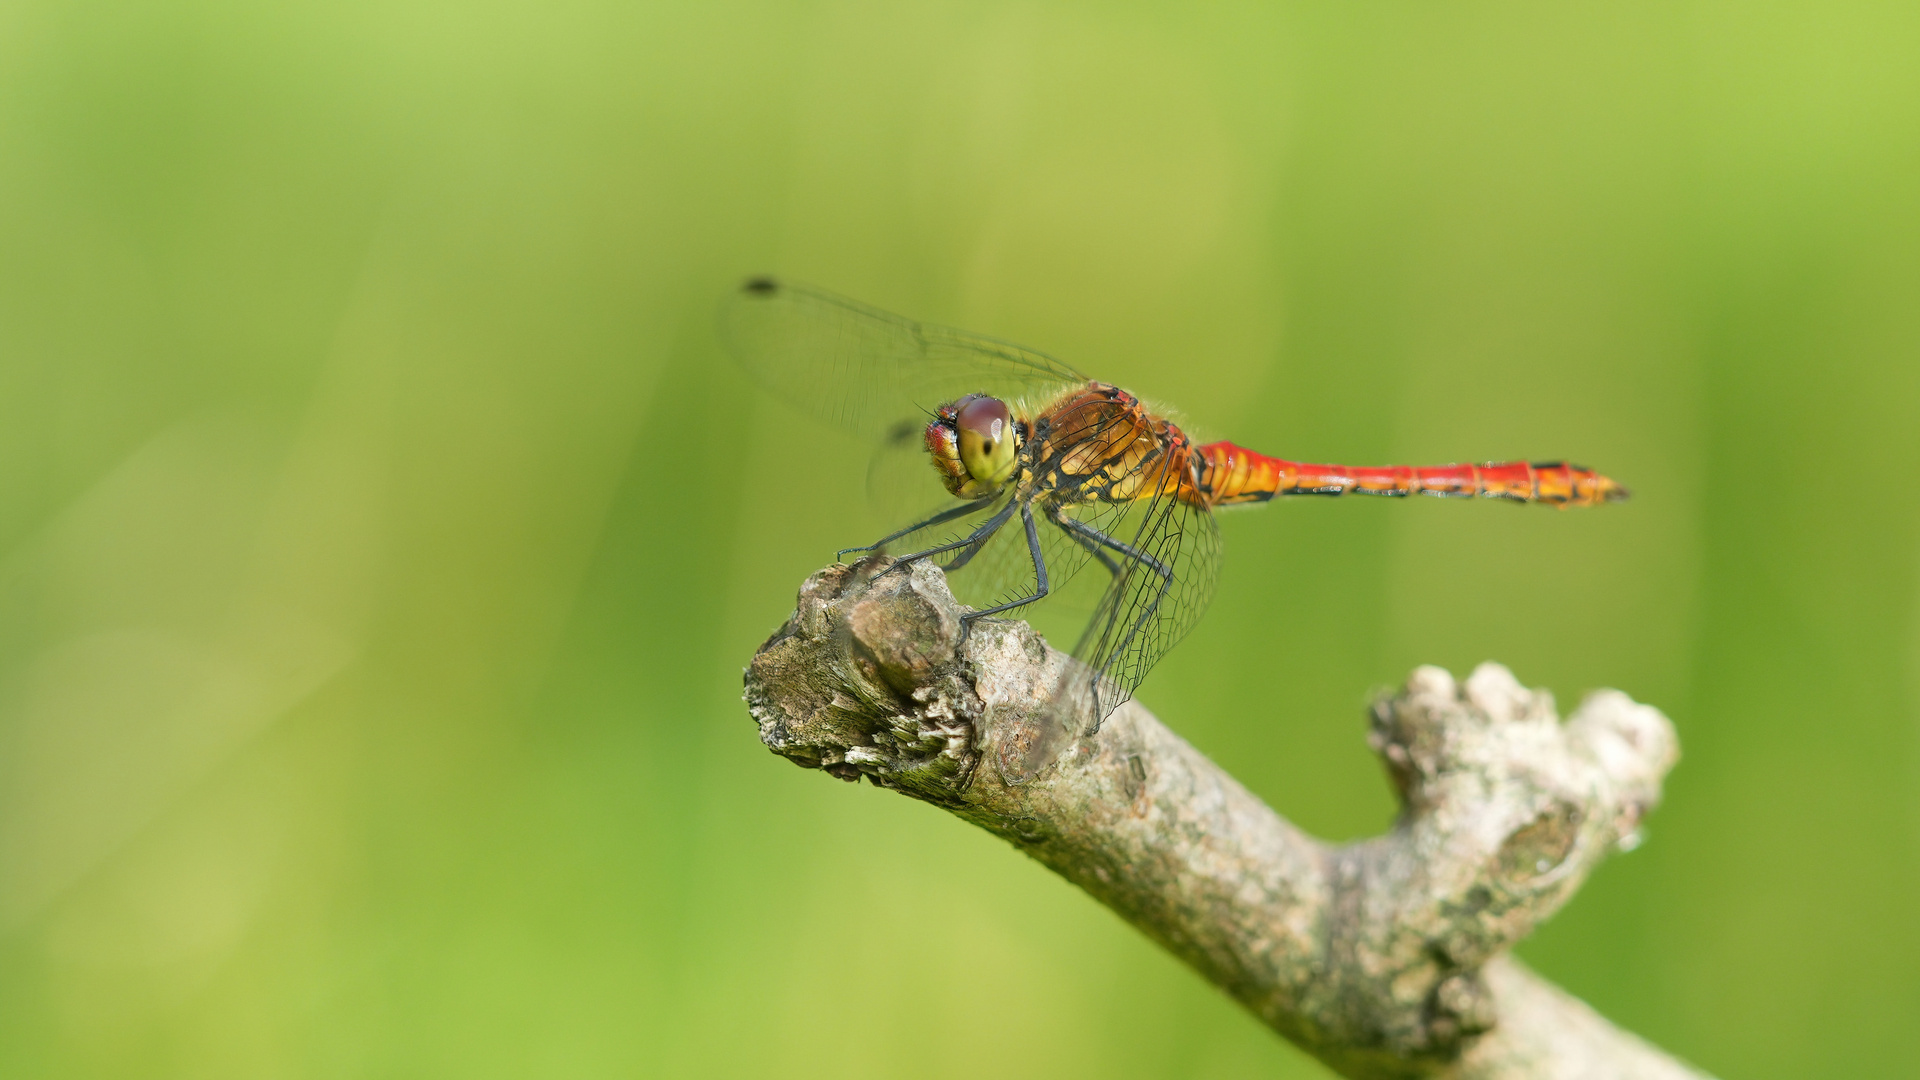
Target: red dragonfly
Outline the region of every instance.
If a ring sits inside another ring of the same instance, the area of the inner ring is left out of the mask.
[[[1216,507],[1263,502],[1281,494],[1476,497],[1585,507],[1628,497],[1625,487],[1586,468],[1562,462],[1366,467],[1306,464],[1266,456],[1226,441],[1196,446],[1180,428],[1116,386],[1091,379],[1050,356],[991,338],[907,320],[821,289],[769,277],[748,279],[722,310],[722,333],[739,360],[776,393],[831,423],[894,445],[922,445],[950,500],[876,542],[839,553],[907,550],[892,567],[934,558],[949,575],[972,566],[990,599],[963,616],[966,622],[1018,609],[1056,594],[1090,561],[1106,574],[1055,700],[1056,737],[1040,740],[1048,755],[1076,731],[1089,734],[1134,691],[1157,661],[1192,628],[1214,593],[1221,547],[1213,512]]]

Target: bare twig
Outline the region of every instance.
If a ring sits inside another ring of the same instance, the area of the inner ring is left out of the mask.
[[[1417,668],[1403,691],[1374,705],[1370,738],[1403,802],[1400,820],[1384,837],[1330,846],[1293,827],[1135,703],[1122,708],[1094,735],[1069,744],[1057,765],[1029,779],[1017,763],[1037,735],[1040,711],[1064,661],[1023,623],[982,620],[962,635],[958,607],[938,570],[922,563],[883,574],[884,559],[824,569],[805,583],[794,616],[757,654],[747,676],[747,698],[764,742],[779,755],[850,780],[860,777],[941,806],[1008,840],[1094,895],[1243,1003],[1270,1026],[1348,1077],[1575,1078],[1701,1076],[1617,1027],[1508,957],[1505,951],[1568,899],[1602,857],[1633,840],[1678,752],[1671,724],[1656,710],[1611,691],[1593,695],[1562,725],[1546,692],[1524,690],[1502,666],[1484,665],[1462,684],[1437,667]]]

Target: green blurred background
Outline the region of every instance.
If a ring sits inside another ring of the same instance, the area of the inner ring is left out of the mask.
[[[1642,850],[1613,862],[1521,951],[1537,967],[1633,1030],[1727,1077],[1912,1076],[1920,996],[1920,196],[1920,9],[1907,2],[1052,4],[235,3],[230,0],[24,0],[0,6],[0,1074],[10,1077],[1326,1076],[1095,904],[991,838],[929,807],[792,768],[761,749],[739,699],[741,668],[809,572],[877,529],[862,486],[865,451],[760,397],[718,349],[712,312],[740,275],[783,271],[909,314],[1027,342],[1182,411],[1198,433],[1293,457],[1369,462],[1572,456],[1629,482],[1635,501],[1583,514],[1475,503],[1304,500],[1228,516],[1221,599],[1139,696],[1296,821],[1333,838],[1379,831],[1392,807],[1363,739],[1362,703],[1416,664],[1501,660],[1570,707],[1587,688],[1617,685],[1674,717],[1686,751]]]

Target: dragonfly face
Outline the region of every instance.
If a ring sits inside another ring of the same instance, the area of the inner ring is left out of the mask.
[[[966,500],[992,497],[1013,475],[1023,437],[1005,401],[984,394],[970,394],[940,407],[925,432],[926,446],[949,492]]]

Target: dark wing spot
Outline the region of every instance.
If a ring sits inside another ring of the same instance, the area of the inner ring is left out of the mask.
[[[769,295],[777,291],[779,287],[777,280],[770,276],[761,275],[747,279],[741,287],[744,292],[760,295]]]

